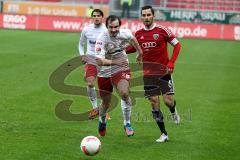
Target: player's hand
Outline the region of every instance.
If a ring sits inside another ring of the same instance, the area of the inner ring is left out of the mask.
[[[96,61],[98,66],[102,66],[103,65],[103,61],[99,58],[96,58]]]
[[[89,58],[85,55],[81,55],[83,56],[80,56],[82,63],[85,63],[83,64],[87,63],[88,59]]]
[[[112,63],[113,65],[124,66],[128,65],[128,61],[126,59],[122,58],[117,58],[119,59],[112,60]]]
[[[174,63],[171,61],[169,61],[167,65],[167,68],[168,74],[172,74],[174,69]]]
[[[143,63],[142,62],[142,54],[138,54],[136,58],[136,62],[139,64]]]

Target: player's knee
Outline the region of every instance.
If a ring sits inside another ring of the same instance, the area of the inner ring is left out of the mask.
[[[88,87],[93,88],[94,86],[94,81],[91,81],[87,82]]]
[[[168,101],[164,101],[164,104],[169,107],[173,106],[174,102],[170,101],[166,100]]]
[[[174,102],[174,98],[171,96],[165,96],[164,95],[163,100],[165,104],[165,105],[169,106],[173,106]]]
[[[159,101],[158,98],[152,97],[150,97],[149,100],[152,106],[158,106],[159,105]]]
[[[107,109],[107,107],[108,109],[110,105],[110,101],[102,101],[102,107]]]
[[[123,101],[128,101],[129,97],[128,99],[128,94],[123,94],[121,97]]]
[[[86,79],[87,85],[88,87],[93,88],[95,83],[95,78],[93,77],[89,77]]]
[[[121,97],[124,101],[128,100],[128,91],[122,91],[124,90],[120,91],[119,93]]]

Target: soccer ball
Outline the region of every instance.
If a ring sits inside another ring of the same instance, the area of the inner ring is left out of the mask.
[[[100,141],[97,137],[93,136],[88,136],[82,139],[84,140],[81,141],[81,145],[80,146],[82,151],[85,155],[89,155],[91,156],[96,155],[99,151],[101,146],[101,142]]]

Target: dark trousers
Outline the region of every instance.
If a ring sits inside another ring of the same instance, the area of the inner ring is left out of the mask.
[[[126,11],[127,13],[127,18],[130,18],[130,7],[127,2],[124,2],[122,8],[122,18],[124,18]]]

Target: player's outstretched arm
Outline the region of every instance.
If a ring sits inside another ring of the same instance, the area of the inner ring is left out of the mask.
[[[110,66],[112,64],[112,60],[110,60],[103,58],[97,58],[96,60],[98,65],[101,66]]]
[[[173,45],[174,49],[173,47],[173,52],[171,58],[168,63],[167,65],[168,69],[168,73],[172,74],[171,73],[173,72],[174,68],[175,62],[179,54],[181,47],[181,46],[180,42],[177,43]]]
[[[80,36],[80,38],[78,46],[78,50],[80,55],[80,60],[81,58],[82,63],[86,63],[87,61],[87,56],[85,55],[84,48],[85,43],[87,40],[86,36],[85,35],[85,29],[84,29]]]
[[[78,47],[79,52],[80,56],[85,55],[84,52],[84,47],[85,43],[87,40],[86,35],[85,37],[86,31],[86,29],[84,28],[80,36]]]
[[[128,61],[122,58],[117,59],[113,60],[111,60],[103,58],[97,58],[96,60],[98,65],[100,66],[104,66],[117,65],[121,66],[128,65]]]

